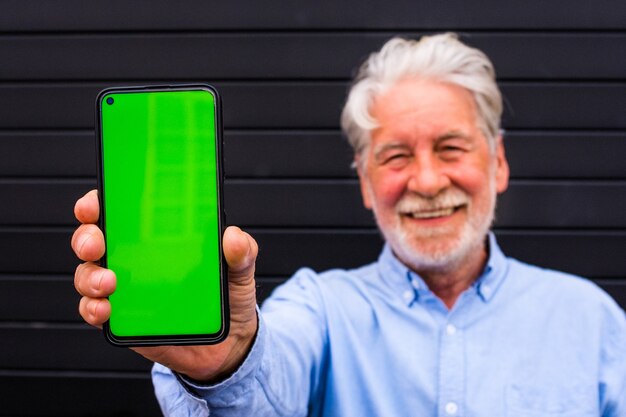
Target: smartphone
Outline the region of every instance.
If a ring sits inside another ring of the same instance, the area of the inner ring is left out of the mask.
[[[116,290],[109,298],[111,305],[111,316],[104,326],[105,338],[116,346],[139,346],[219,343],[228,335],[229,319],[226,266],[222,251],[221,241],[224,224],[221,101],[216,89],[208,85],[176,85],[108,88],[97,96],[96,113],[100,225],[105,236],[106,250],[101,265],[114,271],[117,278]]]

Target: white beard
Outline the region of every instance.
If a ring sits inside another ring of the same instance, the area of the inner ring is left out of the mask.
[[[396,205],[397,217],[392,225],[384,225],[380,223],[375,197],[371,198],[372,206],[379,228],[395,254],[404,263],[415,271],[445,272],[456,268],[484,247],[486,237],[492,224],[495,215],[496,197],[495,180],[491,180],[489,186],[490,199],[484,213],[476,212],[477,208],[471,205],[471,200],[464,191],[457,188],[452,188],[433,198],[428,199],[415,194],[408,194],[401,198]],[[462,225],[462,230],[456,233],[452,226],[447,226],[418,229],[408,229],[402,225],[402,214],[415,210],[435,210],[441,207],[457,206],[465,203],[469,219]],[[374,197],[369,189],[370,197]]]

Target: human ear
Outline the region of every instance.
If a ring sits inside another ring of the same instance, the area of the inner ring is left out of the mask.
[[[372,209],[372,207],[369,189],[369,185],[367,177],[364,171],[364,161],[361,155],[356,155],[354,159],[354,166],[356,167],[359,179],[360,188],[362,199],[364,206],[368,209]]]
[[[496,140],[496,189],[498,193],[503,193],[508,187],[510,171],[507,159],[506,158],[504,144],[502,135],[499,135]]]

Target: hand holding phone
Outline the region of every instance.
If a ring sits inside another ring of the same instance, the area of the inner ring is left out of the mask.
[[[224,342],[215,345],[193,346],[173,346],[139,347],[133,349],[150,360],[161,363],[173,370],[199,381],[212,382],[222,379],[237,369],[245,357],[255,337],[257,326],[254,273],[256,256],[258,251],[257,244],[251,236],[235,227],[228,227],[223,235],[223,250],[228,268],[228,277],[231,315],[230,334]],[[108,298],[115,289],[116,280],[113,272],[98,265],[98,261],[104,252],[105,248],[103,236],[97,225],[100,216],[97,191],[93,190],[77,201],[74,214],[81,224],[74,233],[71,243],[74,251],[79,258],[85,262],[78,267],[75,274],[75,288],[82,296],[79,306],[79,311],[84,320],[93,326],[100,327],[108,320],[111,308]]]

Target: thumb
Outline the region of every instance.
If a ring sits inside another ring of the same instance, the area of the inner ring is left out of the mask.
[[[258,252],[258,246],[255,240],[249,234],[234,226],[230,226],[225,230],[223,238],[223,248],[224,256],[228,265],[229,282],[232,284],[245,284],[254,278],[255,268],[255,264]]]

